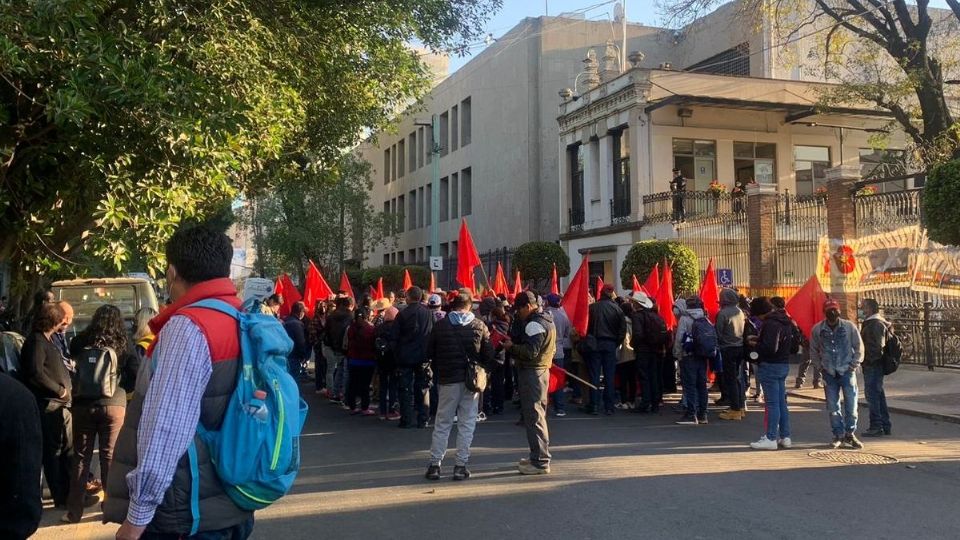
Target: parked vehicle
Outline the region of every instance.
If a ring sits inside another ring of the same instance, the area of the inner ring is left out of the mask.
[[[69,302],[75,311],[73,326],[69,331],[71,335],[85,328],[89,323],[95,311],[102,305],[110,304],[119,308],[131,332],[133,330],[135,314],[140,308],[149,307],[160,311],[152,279],[137,277],[125,277],[123,278],[97,278],[60,281],[53,283],[52,290],[56,299]]]

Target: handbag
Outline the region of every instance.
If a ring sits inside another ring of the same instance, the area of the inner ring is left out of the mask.
[[[458,338],[458,342],[467,360],[467,365],[465,369],[465,378],[464,382],[466,389],[472,392],[483,392],[488,384],[488,374],[486,370],[467,350],[462,340]]]

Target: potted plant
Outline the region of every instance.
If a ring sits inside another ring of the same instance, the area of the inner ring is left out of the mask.
[[[722,183],[715,179],[711,181],[708,187],[708,192],[718,197],[723,194],[727,193],[727,188],[726,184]]]
[[[864,186],[857,191],[856,194],[859,197],[874,195],[878,192],[876,186]]]
[[[815,196],[820,199],[826,199],[828,191],[826,186],[819,186],[815,189],[814,194]]]

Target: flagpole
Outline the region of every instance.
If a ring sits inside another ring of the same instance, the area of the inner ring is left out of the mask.
[[[598,386],[595,386],[589,382],[575,375],[569,371],[564,368],[557,366],[553,366],[563,371],[570,377],[586,385],[595,390],[599,390]]]

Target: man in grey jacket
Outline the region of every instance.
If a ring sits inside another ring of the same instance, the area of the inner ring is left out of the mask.
[[[855,324],[840,317],[840,306],[836,300],[828,299],[824,305],[825,320],[815,325],[811,332],[810,353],[814,362],[819,361],[822,367],[825,386],[825,395],[833,436],[831,447],[839,448],[843,443],[855,449],[863,449],[863,444],[856,438],[858,397],[856,370],[863,362],[864,348],[860,333]],[[841,412],[840,394],[842,390],[843,396],[843,408]]]
[[[716,329],[718,336],[718,341],[723,361],[722,383],[730,400],[730,409],[720,413],[719,418],[726,420],[742,420],[746,414],[745,399],[746,395],[741,374],[743,370],[744,356],[744,343],[743,339],[746,316],[738,306],[739,296],[737,292],[731,289],[725,288],[720,291],[720,301],[721,309],[717,316]]]
[[[868,298],[861,301],[859,317],[861,321],[861,330],[864,347],[863,373],[866,397],[869,408],[869,429],[862,435],[870,437],[878,437],[891,434],[891,424],[883,384],[884,379],[883,352],[886,345],[887,334],[890,324],[880,313],[879,304],[875,299]]]
[[[561,297],[556,294],[548,294],[545,299],[547,303],[545,311],[552,316],[557,335],[557,343],[552,364],[563,369],[567,360],[567,353],[572,350],[570,335],[571,331],[571,322],[561,306]],[[559,388],[552,395],[554,412],[557,417],[565,417],[565,392],[563,388]]]

